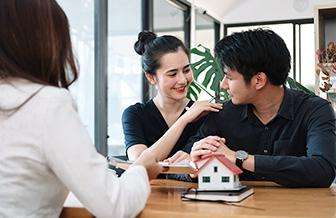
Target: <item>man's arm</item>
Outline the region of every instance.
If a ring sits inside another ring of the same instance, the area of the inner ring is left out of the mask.
[[[218,119],[220,111],[219,113],[210,113],[204,121],[203,123],[195,135],[189,138],[187,144],[183,149],[184,152],[190,153],[193,146],[195,142],[197,142],[206,137],[212,135],[216,135],[218,134],[216,120]]]
[[[336,148],[335,123],[335,116],[333,110],[328,103],[314,110],[308,121],[307,142],[307,156],[295,157],[297,156],[281,156],[259,155],[250,155],[243,163],[243,168],[253,173],[256,178],[260,178],[266,180],[273,181],[281,185],[289,187],[329,187],[335,177]],[[228,159],[235,163],[235,152],[227,147],[225,144],[220,148],[220,152],[224,153]],[[205,145],[195,144],[190,158],[195,159],[199,158],[197,151],[207,149]]]
[[[330,104],[325,104],[316,108],[309,117],[307,129],[307,156],[295,157],[297,156],[280,156],[258,155],[251,156],[244,162],[243,167],[248,170],[254,172],[256,176],[279,183],[279,184],[290,187],[329,187],[335,177],[335,172],[336,152],[335,145],[336,141],[335,130],[335,116]]]

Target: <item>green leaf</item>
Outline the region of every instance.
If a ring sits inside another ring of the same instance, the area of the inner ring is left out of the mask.
[[[307,94],[311,95],[315,95],[315,93],[305,87],[293,79],[289,77],[288,77],[286,81],[290,89],[301,91],[305,92]]]
[[[211,68],[206,72],[205,77],[202,83],[205,87],[209,87],[208,86],[212,78],[216,76],[216,72],[214,68]]]
[[[192,101],[197,101],[198,97],[200,93],[201,89],[194,84],[196,83],[191,83],[188,90],[187,97],[189,99],[194,100]]]
[[[189,51],[193,54],[195,54],[201,56],[205,56],[206,51],[204,52],[203,52],[198,49],[197,50],[197,46],[196,48],[193,48]]]
[[[211,67],[211,63],[207,62],[204,62],[204,63],[200,65],[200,66],[196,68],[195,66],[191,65],[192,70],[193,70],[195,80],[196,79],[198,79],[199,75],[206,69],[210,67]]]

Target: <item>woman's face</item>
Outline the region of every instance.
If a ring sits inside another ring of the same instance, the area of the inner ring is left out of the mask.
[[[187,55],[180,47],[177,52],[168,53],[164,55],[160,58],[160,67],[157,71],[155,76],[153,76],[154,83],[159,93],[162,97],[167,98],[178,101],[183,99],[186,97],[188,88],[193,79],[193,75],[190,66],[189,59]]]

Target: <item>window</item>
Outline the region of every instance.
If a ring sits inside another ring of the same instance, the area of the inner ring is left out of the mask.
[[[205,183],[210,183],[210,177],[208,176],[203,176],[202,178],[202,182]]]
[[[222,176],[222,183],[228,183],[230,181],[230,177],[226,176]]]
[[[196,12],[196,27],[195,34],[196,46],[200,44],[208,48],[212,51],[213,51],[216,42],[219,38],[219,34],[218,36],[215,35],[220,33],[215,29],[219,28],[219,26],[213,18],[206,14],[203,14],[197,11]]]
[[[91,136],[92,142],[94,139],[94,0],[75,0],[71,1],[65,0],[57,0],[57,1],[65,12],[69,20],[70,26],[72,44],[74,53],[79,65],[79,79],[70,87],[70,91],[76,102],[78,107],[78,112],[83,123]]]
[[[260,28],[264,28],[271,29],[283,38],[290,52],[292,60],[291,65],[291,70],[289,76],[293,78],[297,81],[301,83],[308,88],[314,91],[315,77],[315,63],[314,56],[315,58],[314,43],[314,27],[312,19],[306,19],[304,20],[283,21],[273,22],[256,23],[244,24],[239,24],[225,25],[224,30],[225,28],[226,35],[230,35],[234,32],[238,32],[250,29]]]
[[[234,175],[234,182],[238,181],[237,180],[237,175]]]
[[[108,84],[108,137],[108,153],[111,155],[125,155],[124,142],[121,119],[122,114],[125,108],[142,100],[142,83],[141,56],[134,51],[133,46],[137,39],[138,34],[141,30],[141,1],[135,0],[127,1],[127,5],[123,0],[109,0],[108,3]]]
[[[215,173],[218,172],[218,167],[216,166],[214,166],[214,171]]]
[[[182,3],[177,1],[165,0],[154,0],[153,3],[153,24],[154,32],[158,34],[159,36],[164,35],[171,35],[175,36],[181,40],[185,43],[187,48],[189,45],[190,36],[189,32],[190,24],[189,17],[190,15],[188,7]]]

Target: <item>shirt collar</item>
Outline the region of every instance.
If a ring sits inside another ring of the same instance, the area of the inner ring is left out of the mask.
[[[279,110],[278,113],[278,115],[283,117],[284,118],[291,120],[295,119],[294,118],[294,98],[292,90],[291,90],[284,86],[284,97]]]
[[[287,119],[292,120],[294,119],[294,97],[292,91],[285,86],[284,87],[284,95],[283,100],[280,106],[280,108],[278,112],[278,115],[282,117]],[[241,114],[241,121],[242,121],[248,118],[252,111],[252,106],[251,104],[247,104],[242,106],[244,107]]]
[[[248,118],[249,116],[249,111],[251,107],[251,105],[249,104],[245,104],[247,105],[243,105],[243,107],[241,115],[241,121],[242,121]]]

